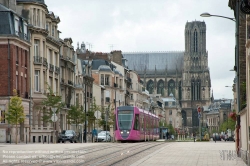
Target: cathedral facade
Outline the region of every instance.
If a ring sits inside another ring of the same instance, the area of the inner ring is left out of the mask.
[[[182,110],[181,112],[183,120],[182,124],[190,133],[198,130],[199,123],[199,117],[201,117],[201,122],[206,123],[202,119],[202,112],[200,116],[197,111],[197,107],[202,107],[210,104],[211,100],[210,93],[211,84],[210,73],[208,65],[208,53],[206,49],[206,26],[205,22],[195,21],[186,23],[184,32],[185,38],[185,52],[150,52],[128,53],[123,53],[124,58],[128,60],[128,67],[137,72],[150,94],[161,94],[161,98],[167,97],[173,94]]]

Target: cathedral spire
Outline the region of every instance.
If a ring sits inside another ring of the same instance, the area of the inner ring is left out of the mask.
[[[213,104],[214,100],[213,91],[212,89],[212,94],[211,101]]]

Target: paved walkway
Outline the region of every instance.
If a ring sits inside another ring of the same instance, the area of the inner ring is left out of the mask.
[[[240,158],[237,158],[235,151],[235,142],[229,142],[219,141],[215,142],[211,141],[209,142],[181,142],[169,143],[157,151],[143,158],[137,162],[131,165],[134,166],[150,166],[154,165],[161,166],[223,166],[236,166],[234,165],[241,166],[247,166]]]

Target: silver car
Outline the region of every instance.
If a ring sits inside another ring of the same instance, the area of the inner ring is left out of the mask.
[[[98,142],[110,142],[111,141],[111,137],[109,133],[107,131],[107,135],[106,132],[100,132],[99,134],[98,132],[97,140],[98,138]]]

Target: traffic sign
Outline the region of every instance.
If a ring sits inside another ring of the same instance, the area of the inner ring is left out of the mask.
[[[100,119],[101,117],[101,112],[99,111],[95,111],[94,116],[97,118],[95,119]]]
[[[58,120],[58,116],[57,118],[56,114],[52,114],[51,120],[53,121],[51,122],[56,122]]]

